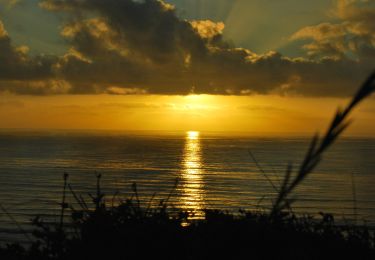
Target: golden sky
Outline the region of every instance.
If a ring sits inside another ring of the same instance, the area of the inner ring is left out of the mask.
[[[185,131],[189,130],[235,132],[263,135],[309,134],[324,129],[338,106],[345,103],[375,67],[375,0],[355,0],[309,1],[298,0],[272,1],[250,0],[151,0],[147,1],[125,0],[0,0],[0,128],[35,129],[84,129]],[[347,134],[374,136],[375,103],[372,99],[362,105],[353,116],[355,121]]]
[[[185,96],[144,95],[132,96],[94,95],[75,95],[44,97],[37,97],[8,95],[1,98],[0,105],[1,128],[32,129],[74,129],[78,130],[87,129],[126,131],[183,131],[194,130],[198,131],[229,132],[234,134],[264,136],[305,135],[311,135],[318,131],[323,132],[339,105],[345,105],[349,99],[331,98],[324,98],[282,97],[274,95],[260,95],[240,97],[236,96],[195,95]],[[375,122],[374,118],[375,106],[374,100],[369,100],[361,105],[352,116],[353,122],[347,133],[348,135],[363,136],[375,136]]]

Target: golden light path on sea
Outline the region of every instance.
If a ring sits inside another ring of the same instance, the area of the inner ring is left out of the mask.
[[[200,133],[196,131],[189,131],[186,133],[182,164],[183,167],[181,177],[181,183],[182,181],[181,190],[182,195],[181,198],[181,207],[186,210],[192,213],[194,215],[190,219],[203,218],[204,200],[204,192],[203,171],[203,167],[201,150],[201,146]]]

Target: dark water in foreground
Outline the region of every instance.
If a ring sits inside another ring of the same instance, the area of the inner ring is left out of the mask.
[[[275,138],[227,137],[201,133],[140,135],[90,134],[67,134],[61,133],[0,133],[0,202],[7,210],[25,229],[30,230],[29,220],[37,214],[48,216],[58,215],[62,186],[62,173],[67,172],[70,176],[70,182],[77,193],[85,195],[95,190],[95,172],[101,173],[103,177],[102,184],[106,194],[111,195],[117,191],[125,196],[131,194],[130,183],[137,182],[141,200],[146,204],[154,192],[158,198],[167,196],[174,184],[177,177],[180,181],[172,201],[175,206],[196,211],[199,217],[199,210],[205,208],[216,208],[236,211],[240,208],[253,209],[257,207],[269,207],[271,199],[275,197],[275,191],[250,157],[248,151],[252,152],[269,178],[277,185],[282,177],[288,162],[293,162],[297,164],[301,161],[308,146],[308,138]],[[315,214],[322,211],[350,220],[354,219],[354,204],[357,208],[357,217],[359,224],[366,220],[369,225],[375,225],[375,177],[374,173],[375,139],[364,139],[347,138],[338,141],[328,153],[313,175],[296,192],[298,200],[295,206],[295,212]],[[15,225],[4,212],[0,210],[0,240],[22,238]],[[355,194],[356,203],[352,202]],[[69,202],[74,200],[68,196]]]

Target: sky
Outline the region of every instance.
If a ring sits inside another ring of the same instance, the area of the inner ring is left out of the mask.
[[[375,0],[365,0],[179,0],[0,0],[0,128],[13,129],[82,129],[186,131],[190,130],[243,132],[264,135],[309,134],[323,130],[339,105],[343,106],[375,67]],[[353,116],[355,120],[348,133],[352,135],[375,136],[375,104],[373,96],[359,107]]]

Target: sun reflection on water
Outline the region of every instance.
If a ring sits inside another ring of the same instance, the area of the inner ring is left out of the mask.
[[[195,131],[190,131],[186,133],[185,144],[183,156],[182,184],[182,192],[181,203],[183,208],[194,213],[193,218],[203,218],[204,201],[203,196],[204,198],[203,176],[202,178],[203,170],[202,171],[203,166],[201,156],[200,133]]]

